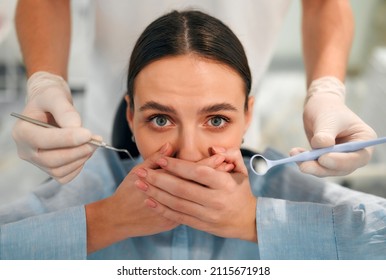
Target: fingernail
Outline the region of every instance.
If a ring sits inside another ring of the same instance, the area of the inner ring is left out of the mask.
[[[227,164],[225,167],[225,171],[228,172],[232,171],[235,167],[234,164]]]
[[[148,189],[148,185],[144,183],[144,182],[140,180],[136,180],[134,183],[136,187],[137,186],[140,190],[145,191],[149,190]]]
[[[328,156],[329,155],[323,155],[325,156],[321,156],[318,161],[319,161],[320,164],[324,167],[330,169],[336,169],[337,167],[336,161]]]
[[[90,141],[90,140],[92,136],[91,132],[89,130],[82,128],[77,128],[73,130],[74,145],[80,145]],[[95,139],[100,140],[98,139],[102,140],[102,137],[100,136],[95,136]]]
[[[216,153],[222,153],[226,152],[226,149],[222,147],[212,147],[212,150]]]
[[[168,148],[168,143],[166,143],[161,147],[160,152],[161,154],[165,154]]]
[[[224,156],[218,155],[216,155],[214,160],[215,164],[215,165],[219,165],[223,162],[224,162],[225,159]]]
[[[157,203],[151,199],[146,199],[145,202],[148,207],[155,208],[157,207]]]
[[[133,172],[139,177],[144,178],[147,176],[147,172],[146,170],[142,168],[138,168],[138,169]]]
[[[163,167],[167,166],[167,160],[164,158],[159,158],[156,162],[159,166]]]

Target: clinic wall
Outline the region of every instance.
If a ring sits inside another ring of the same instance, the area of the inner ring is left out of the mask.
[[[363,70],[375,45],[384,44],[386,41],[381,38],[385,36],[386,22],[385,12],[386,0],[351,0],[355,23],[354,39],[350,55],[348,68],[349,74],[357,74]],[[296,68],[302,67],[301,25],[301,1],[293,0],[283,25],[277,44],[272,64],[270,69],[285,68],[293,67]]]
[[[354,40],[349,62],[349,69],[352,73],[362,69],[374,45],[378,43],[385,43],[385,40],[379,40],[379,38],[385,35],[377,33],[384,32],[386,22],[382,22],[384,17],[385,7],[385,0],[351,0],[352,7],[356,24]],[[293,0],[285,20],[279,36],[272,65],[288,64],[296,66],[301,65],[301,35],[300,31],[301,17],[301,0]],[[13,16],[17,0],[0,0],[0,63],[11,59],[21,62],[21,57],[13,24]],[[79,33],[73,34],[74,44],[71,56],[70,68],[74,74],[72,78],[76,84],[82,83],[80,79],[75,77],[81,77],[85,67],[83,39],[87,40],[87,29],[84,24],[84,19],[89,15],[84,7],[84,1],[74,1],[73,9],[74,13],[73,21],[80,28],[74,29]],[[383,24],[383,28],[378,26]]]

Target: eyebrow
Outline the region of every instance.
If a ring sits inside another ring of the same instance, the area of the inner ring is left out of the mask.
[[[159,103],[152,101],[148,101],[150,102],[147,102],[142,106],[138,110],[142,112],[148,110],[155,110],[160,111],[166,113],[171,113],[176,114],[176,110],[172,107],[171,106],[163,105]]]
[[[229,103],[218,103],[220,104],[215,104],[207,106],[201,109],[200,109],[199,113],[202,114],[208,114],[217,112],[222,111],[238,111],[236,107]]]
[[[222,111],[238,111],[236,107],[229,103],[218,103],[220,104],[215,104],[207,106],[204,107],[199,110],[199,114],[208,114],[217,112]],[[142,111],[151,110],[155,110],[167,113],[177,114],[177,112],[173,107],[161,104],[153,101],[149,101],[139,108],[139,111],[144,112]]]

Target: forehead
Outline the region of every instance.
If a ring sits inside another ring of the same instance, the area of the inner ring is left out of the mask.
[[[200,99],[208,100],[243,104],[245,99],[244,82],[238,73],[230,67],[222,63],[200,57],[196,55],[188,54],[189,55],[174,56],[166,57],[151,63],[144,68],[136,77],[134,88],[134,97],[136,101],[142,101],[147,102],[149,98],[163,100],[167,99],[170,101],[180,98],[184,98],[186,102],[194,101],[196,102]]]

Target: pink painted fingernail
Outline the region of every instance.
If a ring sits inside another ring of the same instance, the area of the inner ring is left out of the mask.
[[[138,177],[145,178],[147,176],[147,172],[146,170],[142,168],[139,168],[134,171],[134,172]]]
[[[161,147],[160,152],[161,154],[165,154],[168,148],[168,143],[166,143]]]
[[[212,147],[213,151],[216,153],[222,153],[226,152],[226,149],[222,147]]]
[[[154,200],[150,199],[146,199],[145,202],[148,207],[155,208],[157,207],[157,204]]]
[[[167,160],[164,158],[159,158],[156,162],[159,166],[163,167],[167,166]]]
[[[134,183],[136,187],[137,186],[140,190],[144,191],[147,191],[148,190],[148,186],[147,184],[140,180],[136,180]]]
[[[217,155],[215,157],[214,163],[215,161],[215,165],[219,165],[224,162],[225,158],[223,157],[225,156]]]
[[[235,168],[234,164],[226,164],[225,169],[226,172],[230,172],[231,171]]]

